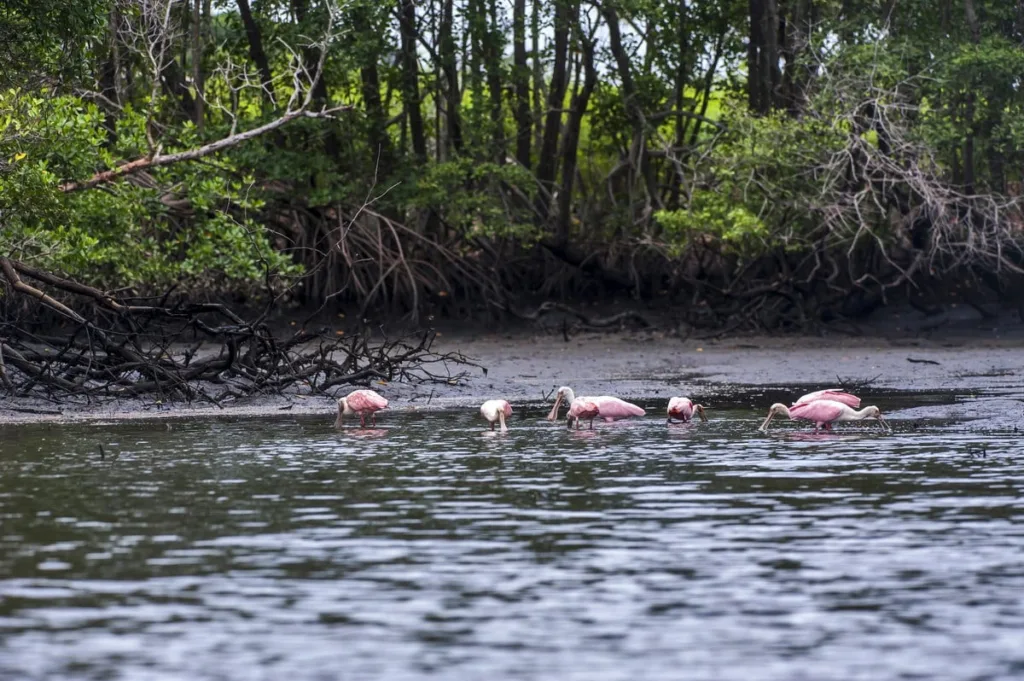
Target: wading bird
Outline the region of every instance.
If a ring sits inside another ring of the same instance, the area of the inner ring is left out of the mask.
[[[361,427],[365,428],[365,419],[368,414],[371,418],[372,423],[375,427],[375,413],[380,410],[388,408],[388,400],[372,390],[355,390],[338,401],[337,406],[338,413],[334,424],[335,428],[341,428],[344,415],[359,414]]]
[[[667,410],[668,418],[668,423],[670,423],[675,419],[679,420],[685,423],[690,421],[696,412],[702,421],[707,422],[707,418],[703,406],[699,404],[694,404],[691,399],[684,397],[672,397],[669,402]]]
[[[581,420],[588,420],[590,429],[593,430],[593,420],[600,415],[600,410],[598,404],[591,398],[583,397],[579,397],[572,400],[566,417],[567,423],[567,427],[571,429],[574,422],[578,431],[580,427]]]
[[[490,423],[490,428],[493,432],[496,423],[500,423],[500,432],[507,432],[506,419],[510,417],[512,413],[512,407],[506,400],[498,399],[486,400],[481,406],[480,411],[481,415]]]
[[[833,400],[819,399],[813,401],[795,404],[791,408],[779,403],[772,405],[768,415],[759,430],[763,432],[767,432],[768,425],[776,415],[785,416],[792,420],[806,420],[815,423],[815,432],[820,429],[831,430],[831,423],[843,421],[854,421],[872,418],[876,419],[884,430],[890,430],[878,407],[870,406],[857,410],[847,404]]]
[[[645,410],[638,406],[615,397],[607,396],[598,397],[586,397],[585,399],[596,404],[599,411],[598,415],[606,421],[612,421],[633,416],[645,416]],[[550,422],[557,419],[560,407],[563,401],[570,406],[576,397],[572,389],[564,385],[558,389],[555,403],[547,418]]]

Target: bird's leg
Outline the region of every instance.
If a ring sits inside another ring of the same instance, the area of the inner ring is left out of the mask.
[[[593,430],[593,425],[594,419],[590,419],[589,424],[589,429],[592,430]]]
[[[490,430],[493,431],[494,431],[495,427],[495,423],[494,422],[490,422]]]
[[[374,413],[372,414],[371,415],[372,424],[375,428],[376,424],[375,417],[375,413]]]
[[[361,428],[365,428],[365,414],[364,412],[360,412],[360,416]]]

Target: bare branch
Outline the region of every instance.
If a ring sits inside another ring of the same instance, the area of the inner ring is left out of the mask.
[[[81,182],[70,181],[59,186],[62,192],[72,192],[89,189],[139,171],[186,161],[196,160],[253,139],[279,128],[294,120],[302,117],[317,119],[330,118],[337,112],[350,110],[351,106],[345,105],[317,112],[300,109],[289,112],[275,120],[264,125],[241,133],[234,134],[198,148],[176,153],[166,154],[158,153],[152,156],[134,160],[111,170],[100,172]]]

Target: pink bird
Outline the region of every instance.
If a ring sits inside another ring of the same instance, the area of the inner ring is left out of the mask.
[[[763,432],[767,432],[768,425],[776,415],[785,416],[792,420],[806,420],[814,423],[816,432],[820,429],[830,429],[833,422],[862,420],[870,418],[876,419],[884,430],[889,429],[878,407],[870,406],[857,410],[847,404],[832,400],[817,399],[809,402],[799,403],[789,407],[779,403],[772,405],[768,415],[759,430]]]
[[[595,403],[598,408],[600,417],[607,421],[645,415],[645,410],[638,406],[615,397],[607,396],[587,397],[585,399]],[[546,419],[553,421],[557,419],[560,406],[563,402],[571,406],[576,397],[572,389],[566,386],[559,388],[554,406]]]
[[[845,404],[855,409],[859,408],[861,403],[861,399],[855,395],[845,392],[840,389],[824,389],[804,395],[792,404],[797,405],[819,400],[829,400]]]
[[[588,419],[590,428],[593,431],[593,419],[600,415],[600,410],[599,406],[593,399],[585,397],[581,397],[573,399],[567,414],[567,427],[571,428],[575,421],[577,430],[580,430],[580,422]]]
[[[668,423],[671,423],[673,419],[677,419],[685,423],[690,421],[695,413],[700,417],[702,421],[707,422],[707,418],[703,406],[699,404],[694,404],[688,397],[672,397],[669,402],[667,411],[668,415]]]
[[[375,427],[375,412],[388,408],[388,400],[372,390],[355,390],[345,397],[339,399],[337,404],[338,412],[335,424],[335,428],[341,428],[344,415],[359,414],[361,427],[365,428],[365,418],[369,414]]]
[[[512,407],[506,400],[498,399],[484,401],[480,409],[480,413],[490,424],[491,431],[493,431],[496,423],[500,423],[500,430],[503,434],[508,431],[505,419],[511,417],[512,411]]]

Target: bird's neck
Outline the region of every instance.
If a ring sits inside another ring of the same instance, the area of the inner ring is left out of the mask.
[[[566,389],[564,392],[564,396],[566,403],[570,405],[574,401],[575,397],[574,391],[571,389]]]

